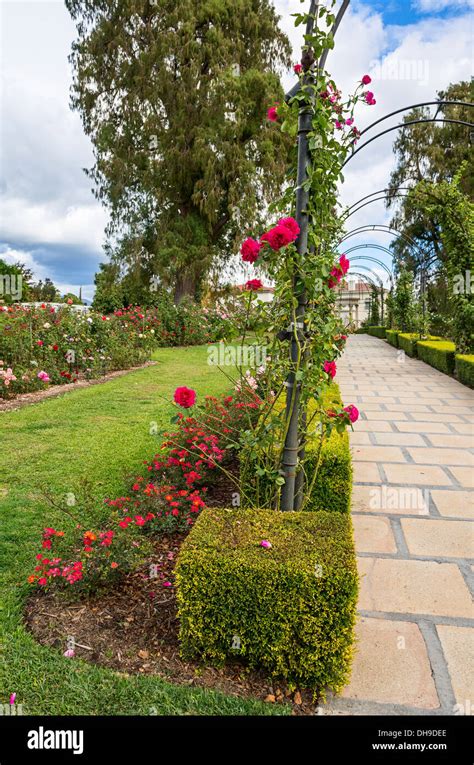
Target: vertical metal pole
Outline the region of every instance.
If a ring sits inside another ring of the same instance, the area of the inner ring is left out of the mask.
[[[299,344],[304,343],[304,321],[306,301],[306,291],[296,271],[293,280],[293,289],[298,301],[296,311],[296,327],[291,327],[290,359],[293,367],[286,380],[286,421],[289,421],[282,459],[282,470],[285,480],[281,494],[281,510],[286,511],[295,510],[295,493],[299,446],[299,405],[301,394],[301,383],[295,379],[294,367],[298,360]],[[298,156],[296,198],[296,219],[301,229],[296,245],[299,256],[305,256],[308,248],[308,223],[307,208],[309,200],[309,191],[304,191],[303,184],[307,177],[307,170],[310,164],[310,154],[308,146],[308,135],[312,127],[313,107],[309,102],[300,108],[298,118]],[[312,34],[314,23],[313,15],[317,13],[319,2],[312,0],[310,10],[311,15],[307,22],[306,35]],[[305,83],[311,81],[312,75],[309,70],[304,76]]]

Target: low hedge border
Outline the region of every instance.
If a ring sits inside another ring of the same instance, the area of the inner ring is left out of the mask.
[[[455,345],[453,342],[440,340],[441,341],[419,341],[417,344],[417,354],[419,359],[445,373],[450,374],[454,373],[455,363]]]
[[[349,513],[351,505],[352,477],[352,464],[350,450],[349,435],[346,431],[340,435],[335,429],[322,446],[318,476],[304,509],[310,511],[330,510],[340,513]],[[268,492],[264,477],[258,478],[253,474],[246,480],[246,507],[258,506],[270,509],[271,501],[263,498],[275,493],[271,488]],[[309,440],[306,446],[306,458],[305,469],[309,483],[317,465],[318,457],[319,439]],[[325,409],[329,409],[333,406],[342,404],[339,388],[334,382],[322,397],[322,403]],[[280,405],[279,401],[277,406],[285,407],[283,397]],[[308,412],[311,414],[311,404]],[[260,502],[256,501],[259,496]]]
[[[459,354],[455,356],[455,370],[457,378],[460,382],[474,389],[474,355],[467,355]]]
[[[370,335],[381,339],[385,339],[386,335],[386,328],[383,326],[369,326],[368,329],[368,334]]]
[[[386,339],[393,347],[397,348],[399,347],[398,340],[399,331],[397,330],[391,330],[387,329],[386,332]]]
[[[428,341],[442,340],[443,339],[436,336],[430,336],[423,339],[418,333],[404,333],[400,332],[398,335],[398,347],[404,351],[408,356],[416,358],[417,356],[417,343],[423,341],[423,342]]]
[[[254,510],[207,508],[202,513],[182,546],[175,569],[180,626],[181,653],[184,659],[197,658],[217,666],[232,658],[242,660],[251,667],[285,679],[292,685],[311,688],[323,696],[327,688],[336,693],[348,682],[353,650],[358,584],[353,537],[350,517],[339,513],[276,512],[271,510]],[[264,539],[271,543],[270,550],[260,546]]]

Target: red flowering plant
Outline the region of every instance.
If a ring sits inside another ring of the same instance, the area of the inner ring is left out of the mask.
[[[108,507],[98,522],[96,503],[87,482],[82,482],[73,507],[63,505],[47,492],[43,492],[57,514],[61,515],[61,530],[52,526],[43,528],[40,549],[36,555],[34,569],[28,577],[28,582],[45,590],[55,588],[75,595],[96,593],[98,589],[116,580],[125,573],[135,570],[145,559],[151,548],[147,540],[140,532],[140,525],[133,516],[129,524],[123,524],[124,513],[128,512],[125,505]],[[122,498],[130,503],[134,503],[132,498]]]
[[[342,431],[353,424],[357,415],[355,407],[335,408],[336,417],[328,416],[325,402],[330,394],[332,381],[337,379],[337,359],[344,347],[344,327],[335,309],[335,287],[341,284],[350,267],[349,259],[336,251],[342,236],[343,219],[338,213],[338,183],[342,178],[342,166],[359,134],[354,122],[357,108],[375,105],[374,93],[365,89],[371,83],[368,75],[362,76],[352,96],[344,98],[329,74],[317,66],[323,52],[333,44],[328,31],[334,22],[333,2],[319,8],[318,17],[324,22],[305,38],[305,56],[295,69],[300,81],[300,90],[286,103],[282,102],[269,109],[267,117],[274,131],[280,130],[295,139],[293,160],[289,175],[290,180],[282,197],[270,207],[270,213],[275,215],[275,223],[262,233],[243,237],[241,252],[242,260],[257,269],[262,265],[266,275],[275,285],[272,307],[259,307],[262,319],[257,331],[257,342],[267,342],[266,390],[260,392],[262,403],[259,419],[254,428],[244,431],[241,438],[242,483],[256,488],[249,504],[261,507],[280,507],[280,487],[286,482],[281,470],[286,438],[294,409],[298,405],[299,417],[298,428],[301,442],[326,439],[332,430]],[[311,125],[308,135],[309,160],[303,182],[297,180],[298,111],[305,106],[310,107]],[[295,204],[297,188],[309,196],[303,206],[308,223],[307,238],[301,239]],[[258,298],[258,282],[251,277],[245,287]],[[288,378],[294,380],[289,401],[285,401]],[[299,13],[297,23],[307,23],[308,13]],[[305,474],[303,456],[297,469]],[[302,506],[310,498],[306,489]],[[266,488],[261,494],[259,484]]]

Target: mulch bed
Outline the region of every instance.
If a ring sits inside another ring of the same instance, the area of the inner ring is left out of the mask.
[[[61,385],[53,385],[46,389],[18,395],[14,398],[6,400],[1,398],[0,402],[0,412],[5,411],[13,411],[29,405],[40,402],[44,399],[57,396],[78,389],[105,383],[115,378],[121,377],[134,371],[140,370],[158,363],[154,361],[149,361],[144,364],[134,367],[109,373],[100,378],[88,380],[80,377],[76,383],[68,383]]]
[[[69,603],[57,593],[35,592],[28,602],[25,614],[27,626],[41,644],[58,649],[62,653],[66,650],[68,637],[74,636],[76,657],[121,672],[126,676],[134,674],[158,675],[174,683],[215,689],[231,695],[256,698],[273,703],[286,702],[292,704],[294,715],[317,715],[317,706],[312,703],[312,693],[305,691],[291,693],[283,682],[273,683],[262,673],[252,671],[235,661],[218,670],[195,662],[184,662],[179,655],[179,627],[174,586],[164,588],[163,581],[173,582],[173,571],[183,536],[163,537],[154,546],[154,552],[145,565],[99,596],[82,602]],[[157,565],[158,577],[150,576],[152,563]]]

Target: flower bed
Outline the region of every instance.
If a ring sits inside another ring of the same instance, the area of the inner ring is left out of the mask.
[[[350,669],[358,585],[350,517],[335,513],[279,513],[257,510],[250,512],[240,510],[206,509],[181,549],[176,570],[180,624],[180,640],[185,657],[197,657],[221,666],[228,658],[237,656],[251,667],[260,667],[295,684],[315,689],[322,695],[329,687],[337,693],[347,681]]]
[[[93,311],[86,313],[78,312],[67,305],[57,309],[46,304],[36,307],[18,305],[0,306],[0,397],[10,398],[16,395],[46,389],[49,384],[65,384],[82,379],[95,379],[115,370],[126,369],[142,364],[150,358],[151,352],[156,347],[200,344],[221,339],[224,333],[230,331],[230,322],[216,310],[202,309],[194,304],[187,303],[177,308],[170,304],[165,311],[162,307],[150,309],[131,308],[118,310],[108,317]]]

